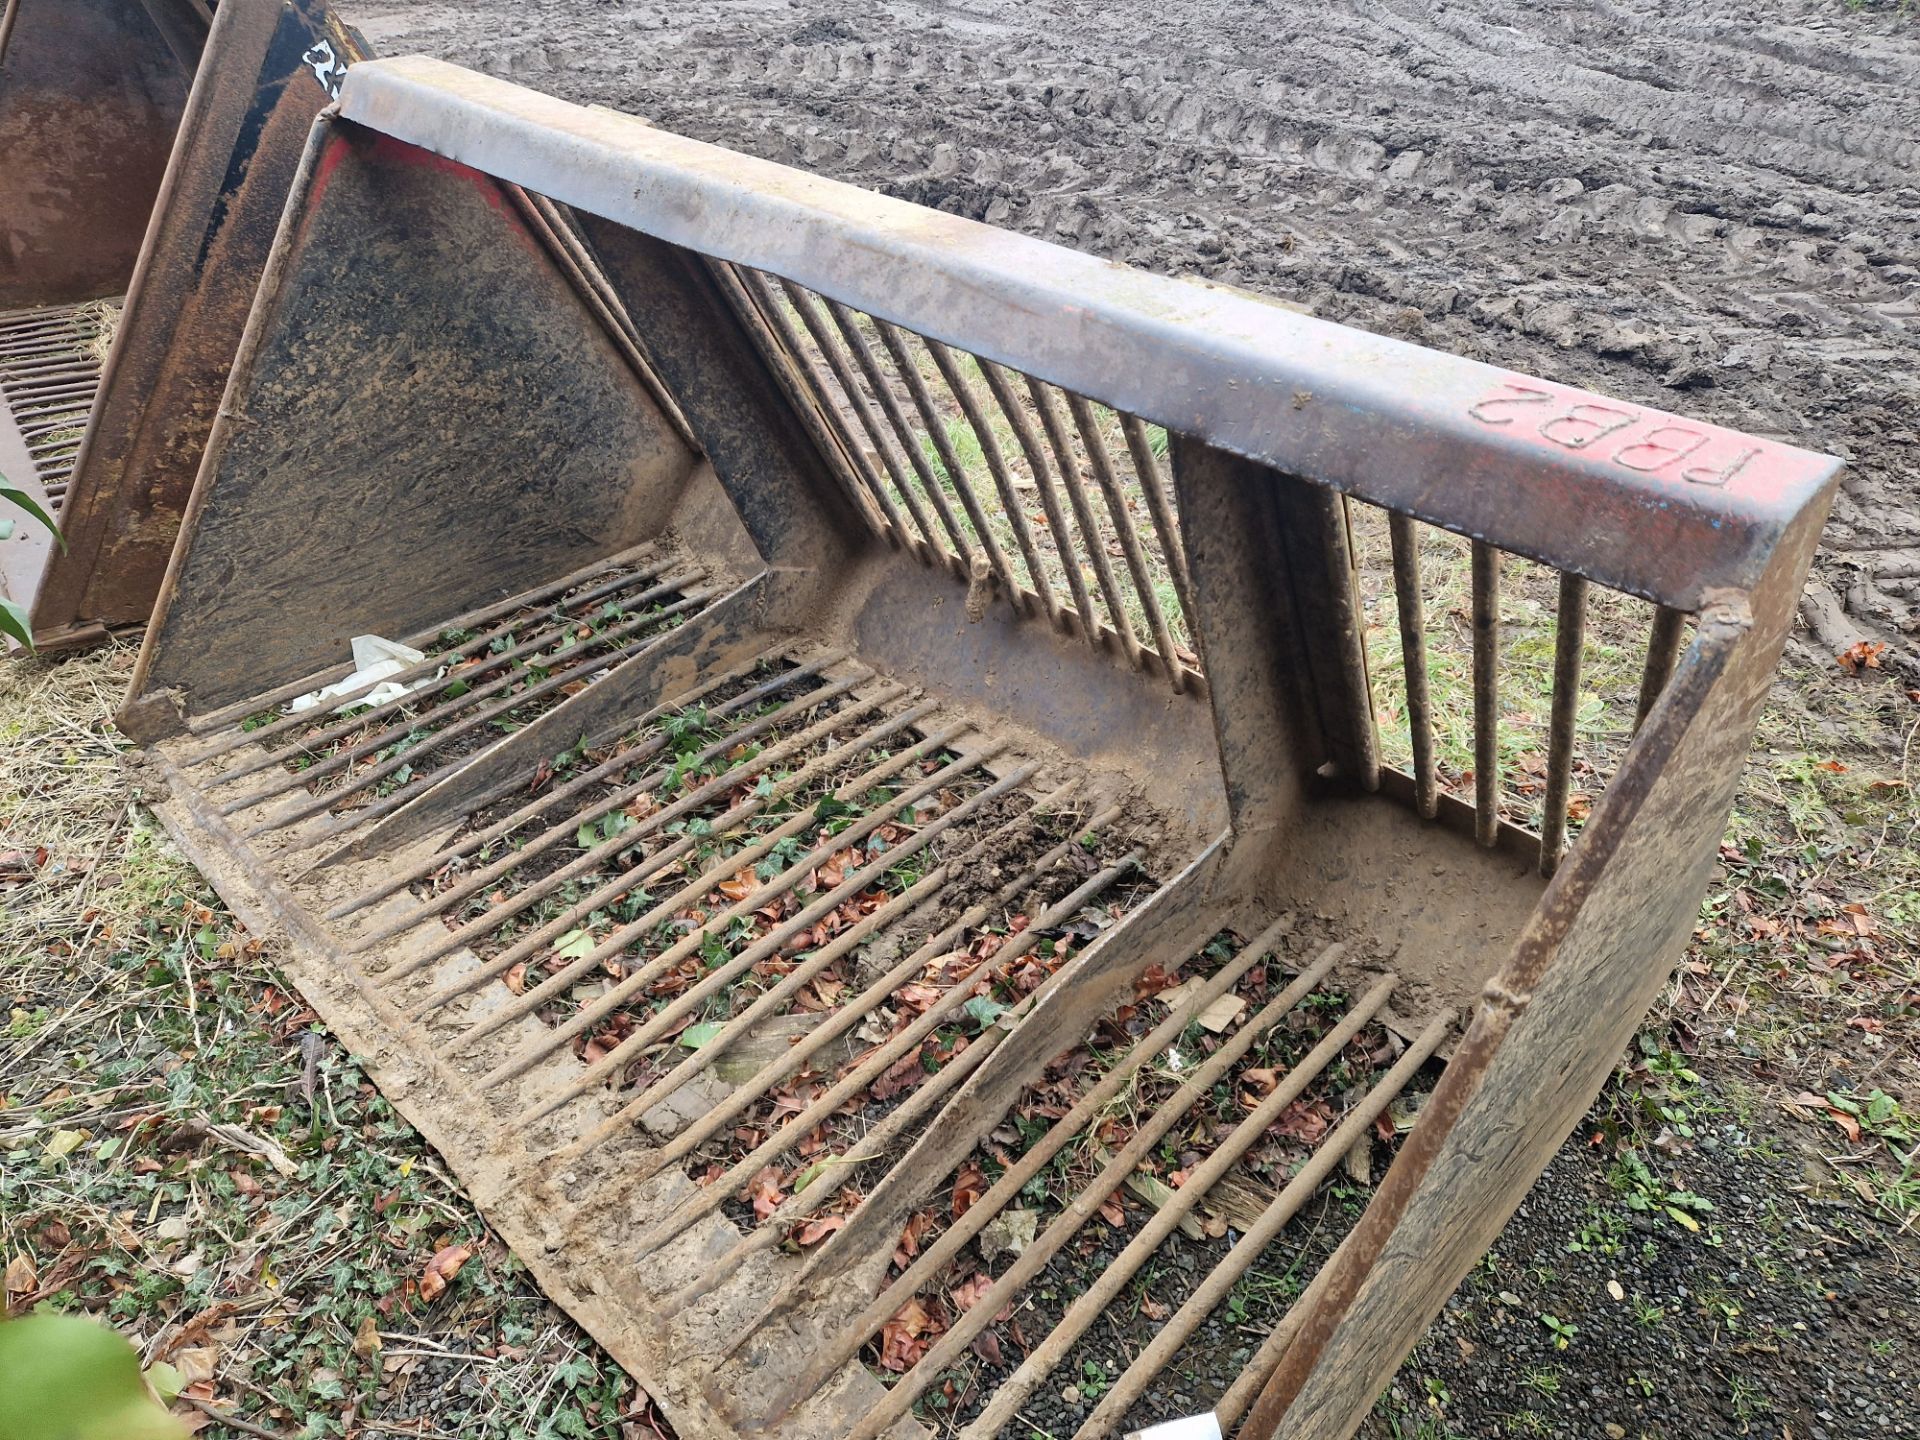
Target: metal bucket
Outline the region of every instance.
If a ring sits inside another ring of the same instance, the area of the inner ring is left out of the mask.
[[[1035,1398],[1073,1389],[1080,1440],[1209,1409],[1223,1433],[1346,1436],[1594,1097],[1684,944],[1837,474],[1832,459],[1324,323],[1225,287],[1156,277],[667,134],[424,59],[361,64],[312,136],[124,712],[163,819],[249,924],[289,934],[291,973],[545,1285],[665,1407],[683,1437],[1024,1434]],[[1251,1277],[1295,1283],[1217,1386],[1179,1377],[1183,1355]],[[343,680],[358,635],[407,642],[424,658],[295,713],[289,701]],[[1124,1373],[1086,1372],[1088,1338],[1140,1315],[1158,1312]],[[1633,665],[1604,726],[1589,706],[1598,644]]]

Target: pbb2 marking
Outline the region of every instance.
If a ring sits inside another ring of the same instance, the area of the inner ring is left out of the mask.
[[[1574,452],[1595,454],[1638,474],[1651,475],[1667,472],[1688,484],[1722,489],[1736,479],[1763,450],[1757,445],[1739,445],[1736,437],[1716,436],[1660,416],[1651,417],[1631,409],[1585,397],[1578,398],[1504,381],[1499,392],[1468,407],[1467,414],[1479,423],[1498,428],[1536,421],[1536,433],[1551,443]],[[1709,453],[1700,464],[1686,464],[1716,441],[1736,440],[1730,455],[1723,450]],[[1604,447],[1618,439],[1609,455]]]

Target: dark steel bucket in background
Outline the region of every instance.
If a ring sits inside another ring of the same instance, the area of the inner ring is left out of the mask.
[[[0,57],[0,338],[0,470],[57,515],[68,543],[62,552],[37,525],[22,521],[0,548],[0,585],[31,614],[37,645],[51,649],[96,641],[113,628],[143,624],[152,605],[310,124],[364,47],[321,0],[227,0],[211,18],[200,0],[11,0]]]

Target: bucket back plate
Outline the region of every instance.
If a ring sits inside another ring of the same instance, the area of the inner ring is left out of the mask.
[[[195,57],[176,54],[144,5],[131,0],[9,0],[0,23],[0,217],[0,310],[120,296],[127,288],[192,82]]]

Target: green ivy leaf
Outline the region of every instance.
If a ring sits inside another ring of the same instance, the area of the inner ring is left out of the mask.
[[[975,996],[964,1003],[963,1010],[983,1029],[993,1024],[1006,1012],[1008,1007],[987,996]]]
[[[582,927],[568,932],[559,938],[554,947],[556,956],[566,959],[574,959],[583,958],[592,952],[596,943],[590,932]]]

